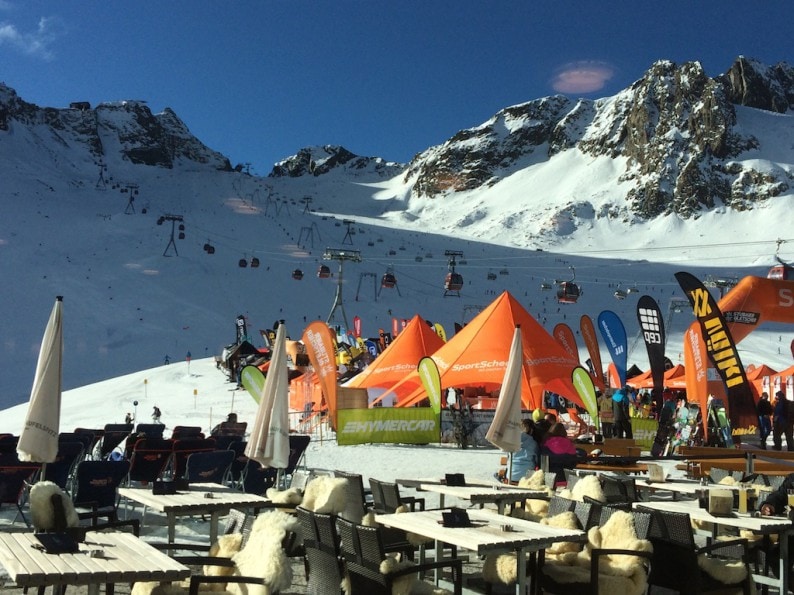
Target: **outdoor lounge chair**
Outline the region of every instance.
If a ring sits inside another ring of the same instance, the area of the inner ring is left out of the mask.
[[[172,455],[169,464],[168,470],[172,479],[180,479],[184,477],[188,456],[196,452],[203,452],[215,450],[216,446],[214,438],[195,438],[173,439]]]
[[[125,482],[129,472],[130,464],[127,460],[113,461],[95,461],[83,460],[77,466],[75,476],[75,485],[72,497],[75,506],[81,519],[90,519],[93,525],[98,524],[98,518],[106,518],[110,521],[118,521],[117,509],[118,505],[118,488]]]
[[[69,442],[59,440],[58,450],[55,461],[47,464],[44,470],[44,479],[54,482],[60,487],[68,491],[72,479],[77,465],[81,461],[85,453],[83,442],[73,441]]]
[[[9,452],[0,454],[0,507],[4,504],[14,504],[26,525],[31,526],[24,513],[22,508],[26,486],[40,469],[40,464],[19,461],[16,452]]]
[[[131,451],[128,481],[140,483],[146,485],[160,478],[170,460],[173,449],[173,441],[169,439],[155,438],[139,438],[135,443]]]
[[[227,485],[230,481],[230,468],[235,457],[235,453],[230,450],[212,450],[214,451],[197,452],[190,454],[187,458],[185,474],[185,479],[190,483],[214,483],[222,485]]]

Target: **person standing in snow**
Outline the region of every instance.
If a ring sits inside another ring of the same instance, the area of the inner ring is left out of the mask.
[[[629,402],[626,387],[619,389],[613,393],[612,397],[613,419],[613,430],[616,438],[633,438],[633,435],[630,422],[629,407]]]
[[[161,419],[161,412],[158,406],[155,405],[153,408],[152,418],[153,422],[154,423],[158,424],[162,424]]]

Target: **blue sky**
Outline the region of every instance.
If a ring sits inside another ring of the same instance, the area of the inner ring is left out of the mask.
[[[429,146],[443,142],[459,130],[480,124],[501,108],[560,92],[573,97],[608,97],[638,79],[655,60],[700,61],[711,77],[726,71],[739,54],[773,64],[783,60],[794,65],[794,23],[791,0],[696,2],[690,0],[581,2],[537,1],[508,2],[411,0],[399,2],[355,1],[224,1],[196,0],[115,2],[104,0],[0,0],[0,78],[25,100],[42,106],[63,107],[74,101],[146,100],[155,113],[170,106],[202,141],[237,163],[250,163],[254,173],[267,174],[274,163],[309,145],[339,144],[358,154],[405,162]]]

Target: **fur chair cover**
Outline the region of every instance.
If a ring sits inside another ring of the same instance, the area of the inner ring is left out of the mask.
[[[75,527],[79,525],[79,518],[71,498],[55,482],[45,481],[39,481],[31,487],[29,495],[30,503],[31,522],[37,531],[50,531],[55,529],[55,515],[51,499],[52,495],[60,494],[68,527]]]
[[[548,561],[543,567],[543,572],[557,583],[590,583],[591,549],[612,548],[651,552],[653,547],[648,540],[637,539],[631,514],[623,511],[619,511],[614,513],[603,526],[591,528],[588,532],[588,542],[583,550],[575,558],[562,561]],[[626,555],[610,555],[600,557],[599,568],[599,592],[608,593],[620,593],[628,595],[640,595],[647,590],[647,576],[640,558]]]
[[[747,569],[741,560],[728,560],[711,557],[704,554],[698,556],[698,567],[712,578],[727,585],[735,585],[745,580],[747,576]]]
[[[267,489],[266,493],[266,497],[276,504],[283,504],[297,506],[301,504],[303,497],[301,490],[297,488],[290,488],[286,490],[279,490],[272,487]]]
[[[547,516],[548,508],[548,500],[538,499],[526,499],[523,510],[516,508],[512,512],[511,516],[537,521]],[[530,475],[525,476],[519,480],[518,486],[530,489],[545,491],[548,496],[553,495],[554,491],[545,485],[545,473],[541,470],[536,470]]]
[[[286,590],[291,586],[293,577],[291,565],[282,548],[282,542],[288,531],[299,531],[298,520],[282,511],[269,511],[259,515],[253,523],[252,530],[245,547],[232,555],[235,565],[230,574],[238,576],[252,576],[262,578],[265,584],[259,585],[251,584],[201,585],[200,593],[223,593],[227,595],[269,595],[273,592]],[[188,593],[189,581],[164,585],[155,582],[135,583],[130,595],[184,595]],[[225,536],[217,542],[219,556],[229,546],[229,551],[234,548],[233,539],[225,540],[229,536]]]
[[[399,577],[393,582],[391,595],[452,595],[452,592],[442,588],[438,588],[431,584],[420,580],[413,574]],[[403,568],[413,566],[413,562],[407,561],[400,561],[396,556],[387,556],[381,563],[380,568],[380,572],[385,575],[394,572]]]
[[[605,502],[606,498],[599,480],[596,475],[586,475],[578,480],[571,489],[565,488],[559,493],[563,497],[579,501],[583,501],[585,495],[600,502]]]
[[[345,510],[346,504],[347,479],[343,478],[337,478],[329,476],[319,476],[314,478],[307,484],[301,505],[308,510],[324,514],[338,514]]]
[[[499,583],[507,585],[515,584],[517,580],[517,555],[513,552],[503,554],[488,554],[485,559],[482,572],[484,579],[490,583]],[[581,549],[582,545],[574,542],[558,542],[546,549],[546,560],[566,558],[570,564],[575,560],[577,554]],[[569,529],[581,529],[578,519],[573,512],[566,512],[552,517],[541,519],[541,523],[550,526]]]

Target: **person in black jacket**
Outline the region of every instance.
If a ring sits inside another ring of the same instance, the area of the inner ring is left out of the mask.
[[[760,504],[759,511],[762,516],[771,516],[769,515],[781,516],[786,513],[785,508],[788,504],[788,495],[789,491],[794,492],[794,473],[788,475],[778,489],[770,493],[768,497]]]
[[[757,412],[759,423],[760,444],[762,449],[766,449],[767,440],[772,431],[772,423],[771,419],[773,414],[773,407],[769,400],[767,391],[762,393],[757,405]]]

